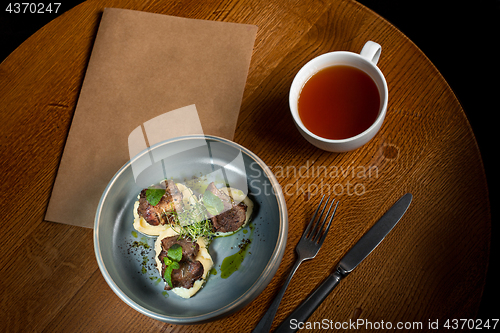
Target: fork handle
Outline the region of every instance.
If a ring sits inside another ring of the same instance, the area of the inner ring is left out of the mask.
[[[304,259],[300,259],[296,260],[285,282],[282,287],[265,314],[252,332],[253,333],[258,333],[269,332],[273,322],[276,313],[280,304],[281,300],[284,295],[287,288],[293,276],[297,269]]]
[[[304,323],[337,285],[344,276],[337,272],[335,272],[327,277],[316,290],[312,293],[281,323],[274,333],[296,332],[299,329],[300,323]]]

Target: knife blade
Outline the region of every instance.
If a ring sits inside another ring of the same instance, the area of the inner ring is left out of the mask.
[[[294,332],[300,327],[300,323],[304,323],[316,309],[338,284],[344,278],[350,273],[376,248],[399,221],[405,213],[409,206],[412,200],[412,195],[408,193],[400,198],[359,240],[347,253],[340,261],[336,267],[333,273],[329,275],[315,291],[308,296],[278,327],[275,333]]]

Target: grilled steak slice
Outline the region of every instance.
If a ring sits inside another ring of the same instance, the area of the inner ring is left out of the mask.
[[[185,262],[179,262],[180,268],[172,270],[171,280],[174,288],[179,287],[188,289],[193,287],[195,281],[201,279],[203,275],[204,271],[203,264],[199,261],[185,261]],[[167,283],[165,289],[166,290],[172,289]]]
[[[224,205],[224,208],[222,212],[216,216],[209,214],[212,221],[213,227],[215,232],[230,232],[235,231],[241,227],[244,223],[246,219],[246,215],[247,207],[243,202],[236,203],[225,193],[216,188],[215,184],[213,182],[208,185],[207,190],[211,192],[215,195],[220,198]]]
[[[143,217],[148,224],[155,226],[173,222],[173,217],[170,213],[182,210],[182,194],[172,180],[168,180],[161,183],[162,186],[166,191],[158,204],[154,206],[150,204],[146,198],[146,193],[147,189],[143,189],[140,194],[139,200],[138,215]]]
[[[246,219],[246,214],[247,206],[241,202],[231,207],[231,209],[225,211],[216,216],[214,216],[211,218],[213,226],[216,232],[230,232],[238,230],[244,223]]]
[[[162,246],[162,252],[165,251],[165,257],[169,251],[167,250],[175,244],[179,244],[182,248],[182,260],[186,260],[193,261],[197,255],[199,251],[199,247],[198,243],[192,241],[184,238],[180,238],[177,236],[171,236],[161,240]]]
[[[182,248],[182,258],[179,264],[179,269],[172,270],[171,277],[173,288],[180,287],[188,289],[194,285],[194,282],[202,278],[204,272],[204,268],[201,262],[195,259],[199,251],[199,244],[188,239],[180,238],[177,236],[172,236],[162,239],[161,242],[162,250],[158,257],[162,264],[162,276],[164,275],[166,268],[163,258],[167,256],[169,248],[176,244],[180,245]],[[167,283],[164,290],[168,290],[172,289]]]

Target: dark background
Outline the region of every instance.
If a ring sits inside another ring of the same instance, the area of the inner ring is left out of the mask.
[[[492,145],[500,142],[495,135],[498,120],[491,119],[500,111],[499,101],[500,47],[500,0],[453,1],[449,0],[419,1],[397,0],[358,0],[364,5],[388,20],[411,39],[427,56],[443,75],[459,99],[473,129],[480,148],[489,185],[492,214],[492,238],[490,263],[486,286],[478,317],[483,319],[500,318],[500,308],[496,302],[500,296],[498,284],[500,274],[495,265],[499,257],[497,241],[500,227],[496,225],[498,196],[495,192],[499,174],[495,172],[494,152],[499,150]],[[58,0],[62,3],[57,14],[13,14],[6,11],[8,2],[3,2],[0,8],[0,61],[2,61],[26,39],[48,22],[82,2],[78,0]],[[429,275],[433,271],[432,258],[429,258]],[[34,1],[45,3],[49,1]]]

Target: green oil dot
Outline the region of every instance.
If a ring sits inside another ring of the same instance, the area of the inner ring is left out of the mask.
[[[136,231],[132,231],[131,233],[134,238],[137,238],[138,236],[137,232]]]

